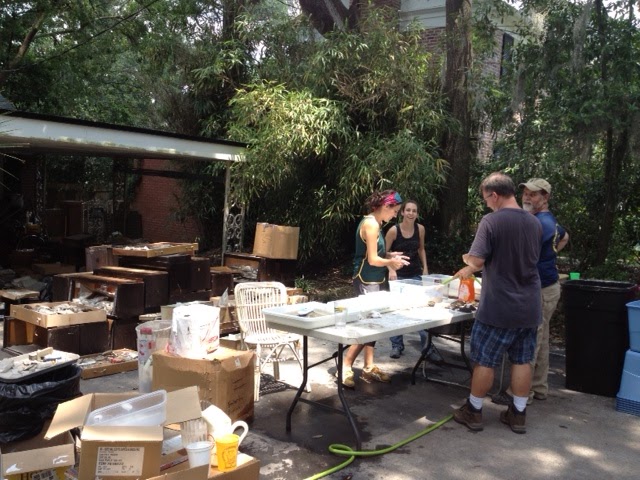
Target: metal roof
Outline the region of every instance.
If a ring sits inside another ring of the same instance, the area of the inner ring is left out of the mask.
[[[171,133],[156,130],[122,126],[112,124],[17,111],[5,111],[0,114],[0,153],[10,153],[17,156],[22,152],[29,154],[33,153],[131,158],[140,158],[234,162],[241,161],[246,144]]]

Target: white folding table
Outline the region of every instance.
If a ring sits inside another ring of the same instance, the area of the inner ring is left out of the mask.
[[[354,321],[341,328],[330,326],[319,328],[308,328],[308,323],[301,319],[300,323],[271,314],[265,309],[265,318],[269,327],[302,335],[303,339],[303,379],[287,413],[286,430],[291,432],[291,418],[296,405],[301,402],[343,414],[347,417],[356,438],[356,449],[361,450],[361,440],[360,433],[345,396],[342,381],[343,354],[346,347],[355,344],[361,344],[389,338],[394,336],[461,322],[473,321],[474,314],[447,309],[444,304],[437,304],[433,307],[422,307],[394,311],[382,314],[379,318],[365,318]],[[309,369],[335,359],[337,366],[337,389],[343,410],[302,397],[307,383]],[[310,365],[308,355],[308,337],[337,343],[338,349],[331,356]],[[425,358],[426,350],[417,362],[412,374],[412,383],[415,383],[415,373],[418,367]],[[464,339],[461,345],[463,357],[468,365],[464,352]]]

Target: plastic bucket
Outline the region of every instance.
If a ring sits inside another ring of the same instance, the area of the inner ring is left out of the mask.
[[[199,441],[187,445],[186,447],[188,458],[189,463],[189,467],[192,468],[203,465],[210,465],[210,461],[211,451],[213,447],[213,442],[209,441]]]
[[[172,320],[154,320],[142,323],[136,327],[137,339],[139,383],[139,393],[147,393],[151,392],[152,380],[152,365],[151,360],[153,352],[158,351],[166,350],[170,337]]]

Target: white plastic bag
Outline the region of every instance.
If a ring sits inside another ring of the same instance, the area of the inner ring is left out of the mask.
[[[216,350],[219,346],[219,336],[220,326],[219,322],[220,308],[201,304],[189,304],[176,307],[173,311],[172,320],[172,327],[168,351],[178,356],[189,358],[199,359]]]

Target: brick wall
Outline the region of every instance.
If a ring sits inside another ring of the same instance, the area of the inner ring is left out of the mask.
[[[130,206],[130,210],[134,210],[140,213],[142,221],[142,234],[144,239],[150,242],[168,241],[179,242],[193,242],[199,234],[198,224],[192,219],[188,219],[184,222],[177,221],[175,213],[178,209],[178,201],[175,197],[180,195],[180,187],[179,180],[155,176],[144,176],[136,190],[135,200]],[[169,162],[160,160],[147,160],[141,161],[140,168],[158,170],[168,170]]]

